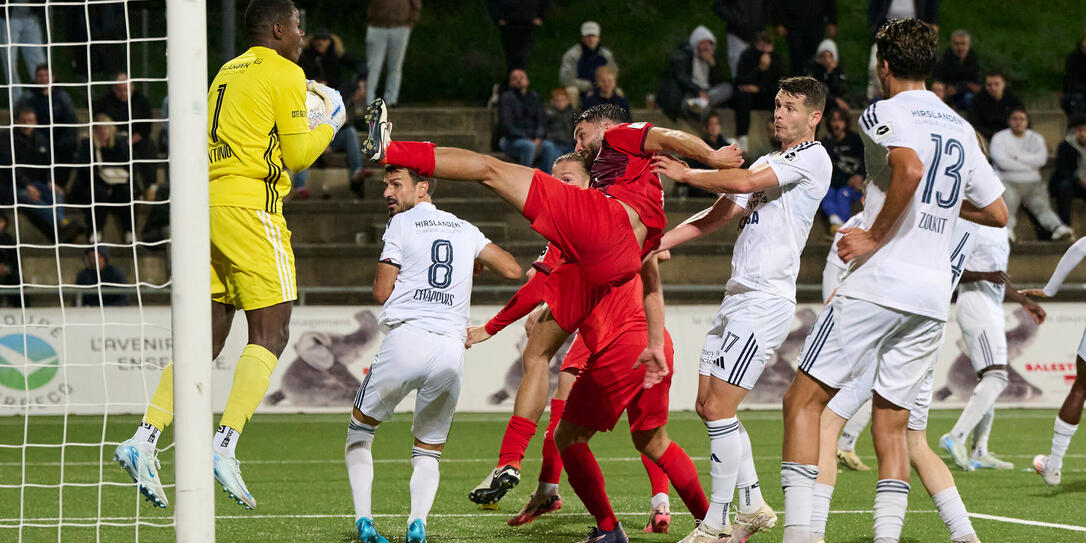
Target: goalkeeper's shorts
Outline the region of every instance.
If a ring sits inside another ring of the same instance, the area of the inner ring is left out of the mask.
[[[242,310],[258,309],[297,299],[294,258],[290,243],[290,232],[282,215],[268,213],[262,210],[224,206],[210,207],[211,301],[229,305]]]

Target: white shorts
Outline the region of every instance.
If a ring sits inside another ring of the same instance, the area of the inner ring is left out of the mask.
[[[875,374],[875,364],[869,364],[858,379],[843,386],[827,405],[829,409],[842,418],[847,420],[852,418],[867,401],[871,400]],[[929,370],[923,381],[918,395],[913,406],[910,410],[908,425],[909,430],[921,431],[926,429],[932,396],[934,373],[937,357],[933,357]]]
[[[726,295],[707,335],[701,352],[699,374],[713,377],[748,390],[752,389],[762,373],[768,360],[780,346],[791,330],[796,305],[789,300],[758,291],[752,291]]]
[[[1079,345],[1077,353],[1078,357],[1086,362],[1086,330],[1084,330],[1084,333]]]
[[[388,420],[399,403],[412,391],[417,391],[412,432],[417,439],[425,443],[435,445],[446,442],[460,391],[464,357],[463,339],[430,332],[408,324],[401,324],[387,333],[382,343],[378,354],[357,393],[354,404],[362,413],[379,421]]]
[[[1006,333],[1004,328],[1000,326],[989,326],[981,328],[969,329],[961,327],[962,336],[966,351],[977,374],[992,366],[1007,364],[1007,352]]]
[[[828,386],[839,389],[851,381],[859,379],[870,363],[877,363],[873,388],[881,396],[899,407],[911,409],[918,395],[932,357],[936,356],[942,339],[945,322],[936,319],[897,310],[855,298],[838,295],[824,307],[807,338],[798,362],[799,369]]]
[[[927,373],[922,383],[920,391],[910,412],[908,423],[908,430],[918,431],[922,431],[926,430],[933,391],[933,385],[935,368],[937,361],[937,357],[932,359]]]

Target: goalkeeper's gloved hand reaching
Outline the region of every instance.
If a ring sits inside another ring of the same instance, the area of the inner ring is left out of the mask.
[[[334,133],[338,133],[338,130],[346,123],[346,110],[343,99],[338,91],[323,84],[311,80],[307,80],[307,90],[316,94],[324,100],[325,108],[328,113],[328,119],[324,124],[329,124],[333,127]]]

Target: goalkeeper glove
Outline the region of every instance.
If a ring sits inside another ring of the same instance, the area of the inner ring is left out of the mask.
[[[307,83],[307,90],[316,94],[324,100],[325,108],[328,115],[328,120],[322,123],[331,125],[335,134],[346,123],[346,109],[343,99],[338,91],[315,81],[309,80]]]

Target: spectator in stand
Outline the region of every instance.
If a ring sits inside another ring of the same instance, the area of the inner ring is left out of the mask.
[[[834,37],[837,31],[836,0],[776,0],[773,18],[779,35],[784,36],[788,45],[791,75],[803,75],[806,62],[814,57],[819,43],[826,37]]]
[[[8,217],[5,213],[0,213],[0,286],[9,287],[21,285],[21,276],[18,258],[18,251],[14,237],[7,231]],[[29,304],[22,304],[19,290],[1,291],[0,298],[4,305],[10,307],[18,307]]]
[[[1021,100],[1011,91],[1007,87],[1004,76],[1000,72],[992,71],[985,74],[984,81],[984,89],[974,96],[969,112],[969,121],[988,141],[996,132],[1008,128],[1008,118],[1012,110],[1023,107]]]
[[[78,120],[73,102],[67,92],[62,88],[52,86],[56,79],[51,75],[48,64],[39,64],[34,72],[35,83],[42,86],[29,89],[22,96],[18,105],[25,105],[34,109],[38,124],[47,125],[52,123],[65,124],[77,124]],[[71,163],[75,155],[78,136],[76,126],[53,126],[50,131],[54,163]],[[66,169],[59,175],[62,179]]]
[[[367,103],[371,102],[376,96],[382,65],[386,66],[385,82],[383,99],[390,106],[398,105],[403,65],[412,27],[418,22],[421,14],[421,0],[370,0],[367,12],[366,53]]]
[[[770,11],[769,4],[764,0],[714,0],[713,11],[726,22],[726,42],[729,68],[732,75],[736,73],[740,55],[752,44],[759,32],[764,31],[769,21]]]
[[[9,0],[9,5],[4,12],[6,20],[0,21],[0,58],[5,80],[9,79],[9,58],[17,64],[10,67],[11,78],[9,82],[12,86],[20,86],[22,79],[17,62],[20,55],[26,68],[26,73],[33,76],[37,66],[47,62],[44,50],[40,45],[44,42],[38,16],[44,14],[44,8],[37,6],[24,6],[20,4],[40,3],[40,0]],[[37,45],[22,45],[8,49],[10,43],[31,44]],[[21,92],[17,87],[12,93],[17,100]],[[11,35],[7,35],[10,27]]]
[[[551,101],[545,112],[547,123],[545,133],[546,140],[554,145],[559,156],[572,152],[575,146],[575,141],[573,135],[577,110],[571,105],[568,92],[563,87],[551,91]]]
[[[583,102],[583,109],[587,109],[596,105],[605,104],[612,104],[622,108],[629,114],[630,112],[630,106],[628,100],[618,93],[617,83],[615,74],[609,66],[601,66],[596,69],[595,80],[595,87],[585,98]]]
[[[979,62],[976,54],[971,48],[971,38],[969,33],[963,29],[958,29],[952,33],[949,47],[934,68],[933,75],[934,80],[943,82],[946,86],[947,95],[951,105],[961,110],[968,110],[974,95],[981,90],[981,72]]]
[[[825,39],[819,45],[815,56],[809,63],[807,73],[822,83],[826,89],[827,109],[838,108],[848,109],[847,95],[848,91],[845,71],[839,60],[837,44],[832,39]]]
[[[545,139],[546,121],[542,101],[537,92],[529,90],[529,80],[526,71],[518,68],[510,72],[509,89],[502,94],[499,101],[499,142],[501,150],[523,166],[531,166],[538,155],[541,159],[540,169],[548,173],[555,159],[561,154],[553,143]]]
[[[872,32],[876,32],[884,25],[887,20],[896,19],[917,18],[933,27],[938,31],[939,15],[939,0],[870,0],[868,11],[868,22]]]
[[[1058,215],[1063,224],[1073,226],[1071,220],[1073,198],[1078,197],[1086,200],[1086,114],[1081,114],[1069,121],[1070,132],[1057,148],[1055,168],[1049,183],[1049,193],[1056,201]]]
[[[699,25],[691,33],[687,42],[670,55],[667,62],[667,70],[660,84],[657,99],[663,112],[673,119],[684,113],[702,117],[715,107],[727,101],[733,95],[733,87],[726,79],[715,57],[716,43],[715,35],[705,26]]]
[[[938,97],[942,101],[946,103],[947,99],[946,92],[946,86],[944,82],[938,81],[933,81],[931,85],[930,91]]]
[[[580,42],[569,49],[563,54],[559,71],[559,83],[566,88],[572,106],[577,109],[582,98],[592,91],[595,80],[597,68],[604,66],[608,66],[617,78],[618,67],[610,50],[600,45],[600,25],[592,20],[582,23],[580,30]]]
[[[85,44],[89,41],[94,42],[89,45],[76,45],[69,48],[74,75],[79,80],[85,82],[91,80],[99,82],[125,68],[128,61],[126,40],[128,36],[126,3],[112,2],[94,2],[80,3],[71,2],[50,6],[51,18],[63,20],[66,31],[66,42]]]
[[[1065,64],[1065,70],[1063,86],[1063,95],[1061,99],[1061,106],[1069,118],[1075,117],[1080,114],[1086,113],[1086,31],[1073,51],[1068,55]]]
[[[526,67],[528,57],[535,40],[537,30],[542,24],[552,4],[552,0],[488,0],[489,15],[499,28],[502,46],[505,54],[507,73],[511,73],[514,69]]]
[[[63,188],[54,183],[52,172],[48,138],[37,126],[36,114],[32,108],[24,105],[16,109],[15,114],[16,124],[13,135],[13,157],[16,192],[18,203],[39,206],[52,206],[65,203]],[[32,222],[46,237],[64,242],[70,241],[80,233],[78,226],[65,217],[65,208],[61,206],[55,207],[27,207],[23,209]]]
[[[861,200],[866,172],[864,158],[864,147],[860,136],[849,128],[851,122],[847,109],[830,108],[828,130],[821,142],[829,155],[833,166],[830,187],[821,204],[821,209],[826,216],[833,234],[839,227],[852,216],[852,206]]]
[[[733,143],[724,136],[722,132],[722,123],[719,114],[713,113],[708,114],[703,128],[704,132],[702,136],[702,140],[713,149],[719,149]],[[676,183],[676,190],[679,197],[715,197],[719,195],[684,183]],[[704,169],[712,169],[711,167],[696,160],[687,158],[685,161],[691,168]]]
[[[83,260],[86,267],[78,273],[76,279],[76,285],[96,287],[100,285],[104,288],[127,286],[128,282],[124,272],[117,267],[110,263],[108,248],[103,246],[88,247],[84,252]],[[124,306],[129,305],[129,295],[125,293],[118,293],[112,294],[100,293],[96,289],[86,289],[86,293],[82,295],[82,305],[95,307],[100,306]]]
[[[366,66],[360,58],[346,51],[341,38],[337,35],[333,34],[326,28],[318,28],[308,39],[308,43],[300,55],[298,63],[302,68],[307,79],[317,81],[334,89],[341,90],[347,82],[366,75]]]
[[[741,56],[735,80],[737,91],[733,100],[733,107],[735,111],[738,142],[739,147],[745,152],[749,151],[747,137],[750,125],[751,110],[772,110],[779,80],[784,76],[782,63],[775,51],[772,37],[764,32],[759,34],[754,45],[748,48]]]
[[[1016,241],[1015,229],[1019,204],[1023,205],[1049,233],[1054,240],[1071,239],[1073,234],[1070,228],[1064,224],[1052,209],[1047,192],[1041,181],[1041,168],[1046,164],[1048,157],[1046,142],[1040,134],[1028,128],[1029,121],[1026,111],[1020,107],[1012,108],[1007,123],[1010,127],[993,134],[989,147],[989,155],[996,172],[1005,185],[1004,198],[1009,211],[1007,231],[1011,240]]]
[[[98,205],[103,204],[129,204],[132,200],[132,188],[126,163],[129,159],[128,145],[111,118],[104,114],[95,114],[91,138],[82,140],[79,146],[80,151],[79,164],[87,164],[80,169],[69,190],[70,202],[92,206],[85,211],[86,223],[92,227],[91,243],[105,242],[103,233],[109,216],[113,216],[126,244],[134,242],[131,205]]]
[[[142,93],[135,91],[127,73],[119,71],[113,78],[115,83],[109,92],[94,101],[92,111],[95,115],[104,114],[117,123],[122,123],[117,126],[117,136],[131,143],[133,159],[157,159],[157,149],[151,137],[151,126],[152,112],[148,100]],[[145,163],[134,166],[136,195],[141,195],[157,181],[157,164]],[[132,124],[128,124],[130,107]]]

